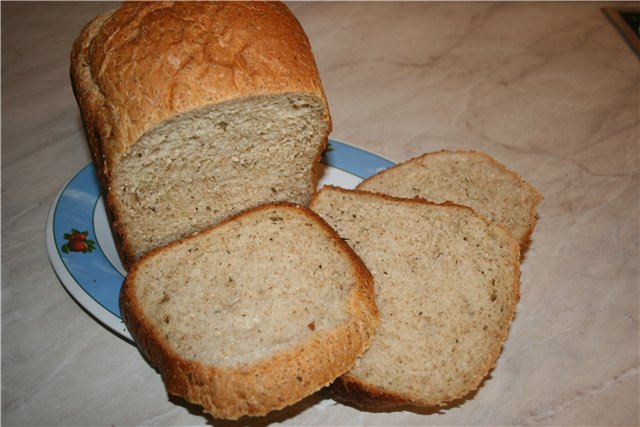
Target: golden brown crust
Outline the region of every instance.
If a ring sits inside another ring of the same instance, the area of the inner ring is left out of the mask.
[[[316,214],[303,207],[284,202],[264,205],[246,211],[201,233],[211,233],[228,222],[237,220],[254,212],[279,206],[297,210],[318,224],[335,244],[348,258],[352,265],[357,284],[350,297],[351,322],[335,330],[315,334],[308,340],[288,350],[248,366],[228,367],[207,366],[195,361],[186,360],[174,351],[167,342],[152,325],[141,309],[135,293],[135,284],[137,272],[150,257],[196,237],[192,236],[151,251],[133,265],[122,287],[120,297],[120,307],[123,319],[140,350],[152,364],[158,367],[169,393],[181,396],[191,402],[202,405],[205,411],[216,417],[234,419],[246,415],[257,416],[290,405],[325,386],[352,367],[356,359],[370,344],[379,321],[379,315],[374,300],[373,279],[367,268],[347,244],[343,242],[331,227]]]
[[[408,399],[396,393],[386,391],[361,381],[349,373],[346,373],[335,380],[331,385],[329,390],[333,398],[339,402],[354,406],[361,408],[372,409],[389,409],[407,405]]]
[[[71,81],[80,110],[91,154],[105,198],[105,203],[121,257],[126,267],[134,260],[134,251],[128,242],[125,228],[119,217],[119,204],[110,191],[114,166],[126,150],[146,132],[165,120],[195,109],[231,100],[257,96],[292,93],[302,93],[316,96],[324,105],[324,119],[327,124],[327,136],[331,129],[331,120],[325,96],[307,37],[296,19],[284,4],[277,2],[124,2],[120,8],[96,17],[84,27],[72,50],[71,59]],[[317,179],[317,170],[311,183],[314,190]],[[326,143],[318,150],[318,162]]]
[[[480,157],[489,162],[503,173],[522,183],[528,196],[529,202],[528,220],[529,228],[521,236],[517,236],[522,252],[527,248],[530,237],[534,230],[537,223],[536,210],[537,206],[543,199],[542,194],[534,187],[514,171],[510,169],[487,154],[483,152],[472,150],[442,150],[438,151],[425,153],[389,167],[363,180],[355,189],[362,190],[369,184],[383,178],[386,173],[391,170],[402,167],[408,163],[414,162],[429,157],[444,155],[455,154],[470,155]]]
[[[308,40],[301,26],[284,4],[277,2],[125,2],[118,10],[96,19],[83,32],[78,42],[83,47],[74,49],[73,67],[89,68],[77,84],[91,86],[89,90],[100,92],[112,116],[106,144],[121,153],[152,126],[174,116],[203,106],[249,96],[291,93],[315,94],[326,101]]]
[[[515,315],[517,305],[520,299],[520,246],[518,242],[504,226],[492,222],[469,207],[448,201],[441,203],[437,203],[419,197],[411,198],[404,198],[363,190],[351,190],[331,185],[325,185],[315,196],[310,205],[310,209],[314,209],[316,200],[321,196],[322,192],[331,190],[346,193],[359,193],[385,200],[408,204],[441,206],[468,211],[488,225],[501,229],[508,238],[511,249],[512,258],[509,262],[513,269],[513,280],[511,286],[511,305],[507,309],[500,325],[500,335],[494,340],[492,348],[488,351],[483,363],[476,372],[473,379],[467,383],[467,388],[454,393],[444,394],[440,400],[436,401],[424,400],[416,397],[380,387],[367,383],[365,379],[359,378],[348,372],[333,382],[330,388],[331,394],[339,401],[366,409],[387,409],[410,405],[420,407],[442,407],[462,399],[470,393],[477,389],[490,372],[494,368],[508,334],[510,325]]]
[[[90,48],[90,43],[105,21],[109,19],[113,11],[98,16],[85,25],[74,44],[71,54],[71,66],[70,70],[72,86],[79,108],[91,156],[101,188],[110,225],[112,229],[117,249],[125,267],[128,267],[132,259],[133,249],[128,246],[123,236],[122,227],[114,207],[114,202],[110,187],[112,166],[114,158],[110,151],[110,145],[106,143],[110,138],[111,128],[114,121],[107,103],[103,95],[96,87],[90,75],[88,64],[87,53]]]

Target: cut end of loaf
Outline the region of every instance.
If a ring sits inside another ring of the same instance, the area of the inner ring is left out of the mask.
[[[152,252],[135,265],[127,278],[121,294],[121,309],[126,323],[139,347],[159,369],[170,393],[182,396],[217,417],[234,419],[244,415],[263,415],[270,411],[292,404],[328,384],[351,367],[358,356],[369,346],[378,321],[370,274],[359,259],[322,220],[306,209],[288,204],[266,205],[243,213],[209,230]]]
[[[113,172],[112,190],[121,230],[126,230],[126,239],[134,260],[150,250],[201,230],[243,210],[268,202],[287,201],[307,206],[316,186],[316,167],[325,144],[328,131],[323,100],[312,95],[282,94],[241,99],[185,113],[150,130],[122,156]]]
[[[506,230],[477,215],[470,209],[449,203],[440,205],[417,199],[402,199],[366,192],[324,187],[312,201],[311,208],[335,228],[367,265],[374,277],[376,299],[381,315],[381,322],[371,347],[356,363],[346,376],[337,383],[335,394],[346,401],[367,407],[397,406],[407,404],[428,407],[439,406],[463,397],[476,388],[495,364],[505,338],[519,298],[519,246]]]

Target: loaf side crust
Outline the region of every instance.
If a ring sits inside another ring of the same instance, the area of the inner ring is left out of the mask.
[[[211,233],[228,222],[244,217],[256,211],[279,206],[298,210],[321,227],[326,237],[333,240],[351,263],[357,283],[349,298],[350,322],[334,330],[316,334],[292,348],[248,365],[227,367],[208,366],[196,361],[187,360],[173,350],[168,343],[151,324],[142,311],[134,289],[137,272],[147,259],[162,251],[169,251],[175,246],[196,236],[191,236],[150,252],[134,264],[125,281],[121,290],[119,303],[123,319],[142,354],[159,370],[168,392],[183,397],[189,401],[203,406],[205,412],[219,418],[234,419],[247,415],[258,416],[291,405],[332,382],[335,378],[349,370],[355,361],[370,345],[379,321],[379,315],[375,301],[372,275],[360,259],[324,220],[306,208],[288,203],[282,202],[264,205],[245,211],[201,233]]]

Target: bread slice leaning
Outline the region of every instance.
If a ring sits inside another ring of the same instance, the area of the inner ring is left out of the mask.
[[[526,247],[536,224],[536,208],[543,196],[536,189],[517,174],[486,154],[476,151],[444,151],[427,153],[377,173],[362,182],[356,189],[377,192],[399,197],[421,197],[438,203],[449,201],[470,207],[490,220],[506,226],[520,243],[522,248]]]
[[[86,25],[74,45],[71,57],[71,80],[82,118],[90,151],[105,198],[105,202],[123,264],[128,265],[150,250],[204,229],[246,209],[268,202],[287,201],[307,206],[316,188],[319,161],[331,129],[331,118],[311,47],[302,27],[287,7],[279,2],[161,2],[125,2],[117,9],[98,16]]]
[[[363,260],[373,275],[377,304],[380,311],[381,322],[371,346],[349,372],[339,378],[331,387],[336,399],[364,407],[384,407],[405,405],[440,406],[464,397],[478,386],[495,364],[508,331],[519,297],[519,245],[508,231],[476,214],[469,208],[448,203],[437,204],[420,199],[404,199],[356,190],[348,190],[324,186],[311,203],[311,208],[326,220]]]
[[[287,203],[266,205],[244,212],[208,230],[151,252],[132,267],[121,290],[120,305],[123,319],[140,350],[159,370],[168,391],[202,407],[216,418],[234,419],[247,415],[261,415],[294,403],[331,382],[350,368],[361,353],[369,346],[379,320],[373,294],[372,277],[363,263],[324,221],[307,209]]]

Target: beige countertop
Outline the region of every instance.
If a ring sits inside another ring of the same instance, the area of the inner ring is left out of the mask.
[[[70,48],[82,25],[98,13],[116,6],[112,3],[2,3],[2,425],[239,425],[243,424],[330,425],[639,425],[639,126],[640,62],[601,12],[599,3],[297,3],[290,5],[310,37],[334,119],[333,137],[398,161],[441,148],[483,150],[519,173],[543,193],[538,225],[523,261],[521,298],[510,333],[495,369],[476,394],[459,405],[442,411],[368,412],[337,404],[322,392],[289,409],[263,418],[231,423],[205,418],[199,410],[167,395],[158,373],[143,360],[136,348],[95,321],[68,294],[50,265],[45,244],[45,226],[50,206],[63,184],[90,160],[68,73]]]

